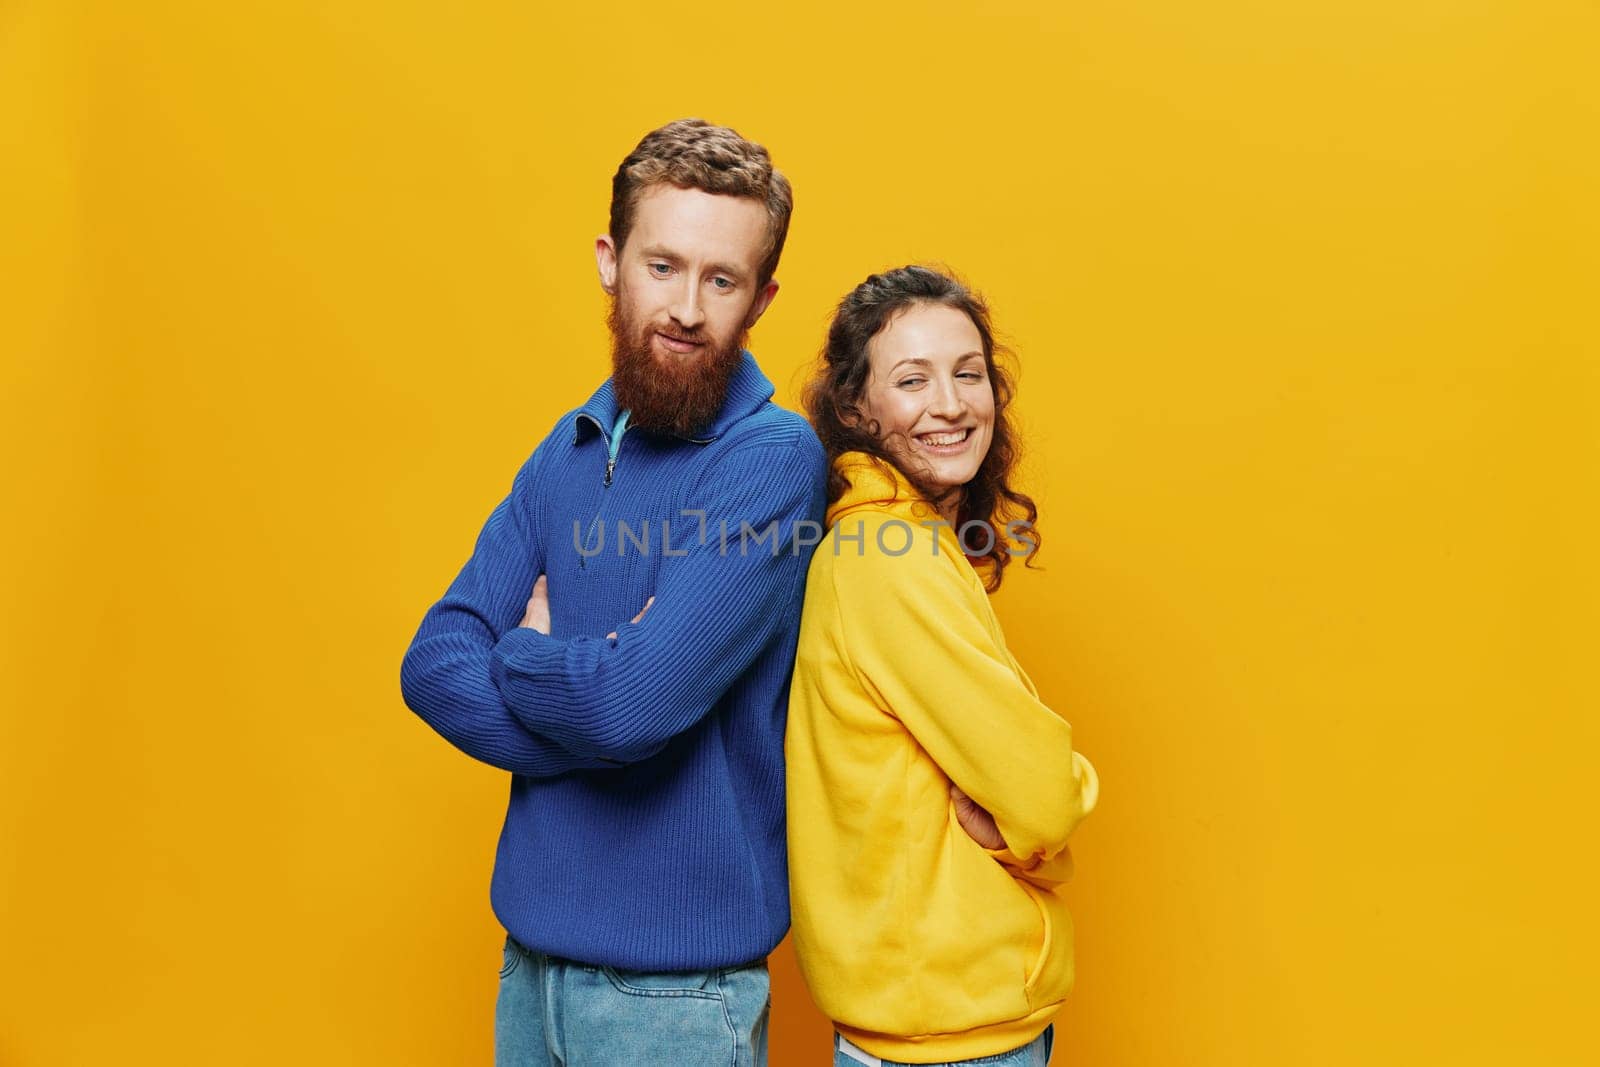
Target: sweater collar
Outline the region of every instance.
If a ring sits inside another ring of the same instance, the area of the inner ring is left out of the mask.
[[[721,408],[709,427],[684,440],[702,444],[717,440],[743,418],[753,413],[770,400],[775,392],[774,386],[757,364],[749,350],[743,348],[740,360],[729,382]],[[575,415],[574,444],[578,443],[586,432],[597,430],[609,434],[620,413],[613,393],[612,378],[607,378]]]

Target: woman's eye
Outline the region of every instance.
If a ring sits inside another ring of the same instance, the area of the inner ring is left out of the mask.
[[[982,372],[966,372],[959,376],[972,381],[981,381],[983,377]]]
[[[902,387],[914,387],[923,383],[925,379],[918,377],[907,378],[903,380],[898,384]]]

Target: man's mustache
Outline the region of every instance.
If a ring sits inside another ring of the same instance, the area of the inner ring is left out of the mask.
[[[685,343],[694,343],[699,344],[706,343],[707,338],[703,332],[697,331],[686,334],[676,331],[657,327],[652,331],[675,340]]]

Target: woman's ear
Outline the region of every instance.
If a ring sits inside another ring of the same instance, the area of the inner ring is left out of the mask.
[[[835,411],[840,423],[849,429],[869,434],[873,433],[870,419],[858,403],[843,403],[836,406]]]

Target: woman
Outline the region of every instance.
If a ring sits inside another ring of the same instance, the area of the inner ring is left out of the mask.
[[[937,271],[912,265],[870,277],[842,300],[830,328],[822,366],[807,391],[806,407],[831,460],[827,537],[816,549],[810,568],[787,726],[788,810],[793,927],[799,962],[816,1003],[835,1023],[835,1064],[956,1063],[1043,1065],[1049,1061],[1053,1022],[1072,984],[1071,922],[1059,889],[1072,870],[1066,838],[1097,800],[1096,772],[1072,747],[1070,726],[1046,706],[1007,648],[988,599],[1012,558],[1038,546],[1033,502],[1008,484],[1018,451],[1007,413],[1011,387],[997,363],[987,308],[974,292]]]

